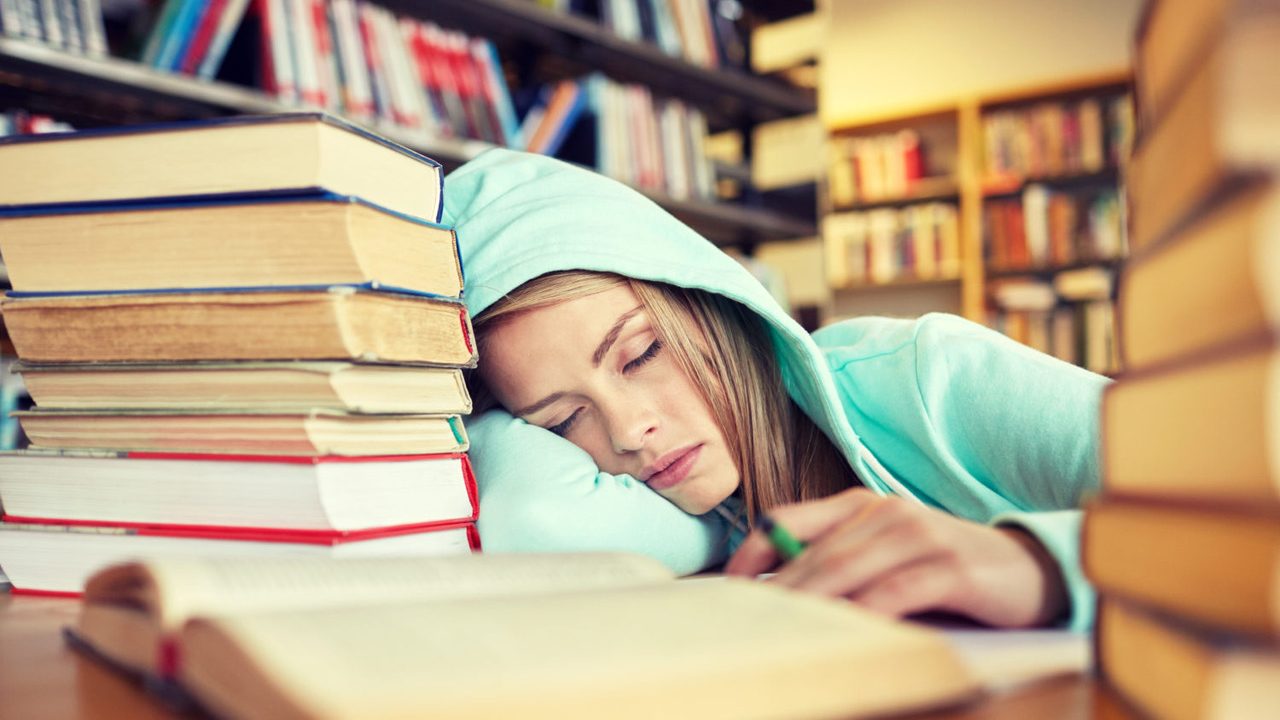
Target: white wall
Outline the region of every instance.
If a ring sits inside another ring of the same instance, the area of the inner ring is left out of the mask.
[[[1143,0],[826,0],[830,22],[820,61],[820,113],[826,124],[894,113],[969,97],[1118,69],[1129,65],[1131,41]]]

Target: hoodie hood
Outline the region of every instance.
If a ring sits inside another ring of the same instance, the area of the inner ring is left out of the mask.
[[[885,493],[894,482],[866,450],[847,422],[824,356],[809,334],[793,320],[744,267],[636,190],[588,170],[544,156],[492,148],[446,177],[443,222],[455,226],[466,276],[465,304],[473,317],[522,284],[546,273],[570,270],[601,271],[715,293],[748,307],[767,322],[788,393],[801,409],[833,440],[869,487]]]

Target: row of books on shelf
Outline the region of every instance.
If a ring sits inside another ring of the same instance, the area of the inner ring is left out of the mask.
[[[39,42],[74,53],[95,56],[107,55],[107,39],[100,0],[0,0],[0,35]]]
[[[678,100],[654,97],[645,85],[617,83],[597,73],[582,82],[587,100],[593,110],[594,128],[595,167],[602,173],[642,189],[659,191],[678,199],[695,198],[710,200],[716,197],[714,169],[705,149],[708,132],[707,122],[703,113]]]
[[[477,360],[467,312],[460,299],[463,276],[453,231],[439,224],[443,175],[439,164],[325,115],[304,114],[232,119],[60,136],[54,143],[35,136],[0,142],[0,165],[25,167],[20,176],[0,175],[0,195],[12,201],[0,216],[0,246],[13,286],[0,305],[34,408],[15,413],[32,448],[0,457],[0,562],[16,590],[75,594],[92,571],[132,555],[415,555],[467,552],[476,546],[477,495],[467,460],[468,438],[460,417],[471,409],[461,370]],[[252,163],[221,163],[227,155],[255,158]],[[70,165],[86,170],[72,177],[59,169]]]
[[[986,265],[991,270],[1017,270],[1060,266],[1081,262],[1113,260],[1123,257],[1127,251],[1127,246],[1123,206],[1116,190],[1063,192],[1052,191],[1041,184],[1028,185],[1018,199],[989,201],[983,205],[983,239]]]
[[[845,207],[860,202],[873,202],[884,199],[908,197],[917,183],[927,175],[925,154],[919,134],[912,129],[904,129],[897,132],[855,137],[837,136],[832,138],[828,147],[828,184],[830,200],[835,207]]]
[[[1095,267],[1061,272],[1052,281],[1021,279],[999,280],[988,285],[989,303],[986,323],[991,327],[1037,350],[1098,373],[1111,375],[1121,371],[1121,359],[1116,337],[1112,270]]]
[[[590,16],[594,13],[603,26],[621,38],[652,44],[664,53],[703,67],[744,67],[746,63],[746,44],[740,22],[744,10],[740,3],[714,0],[600,0],[593,2],[578,0],[538,0],[538,4],[552,10]]]
[[[50,116],[18,110],[11,110],[0,113],[0,137],[15,135],[26,135],[68,131],[74,129],[70,124],[56,120]]]
[[[1280,230],[1280,148],[1276,134],[1256,131],[1274,124],[1273,81],[1257,70],[1280,62],[1280,6],[1274,3],[1200,3],[1171,0],[1151,5],[1137,38],[1136,90],[1141,102],[1143,141],[1130,163],[1127,180],[1134,253],[1122,272],[1117,301],[1125,372],[1103,395],[1102,493],[1085,511],[1082,566],[1102,598],[1096,630],[1097,660],[1103,679],[1143,714],[1155,717],[1269,718],[1280,705],[1280,564],[1280,479],[1277,401],[1280,277],[1276,251]]]
[[[847,287],[862,284],[882,284],[904,279],[917,280],[954,279],[960,275],[960,232],[956,206],[946,203],[924,203],[901,209],[883,208],[869,211],[836,213],[823,218],[822,230],[827,256],[827,275],[832,287]]]
[[[984,177],[993,185],[1033,178],[1100,172],[1109,167],[1117,167],[1127,161],[1134,138],[1134,117],[1131,98],[1127,95],[1109,97],[1091,97],[1076,101],[1041,102],[1030,106],[988,111],[983,116]]]
[[[283,101],[334,111],[361,122],[375,120],[398,127],[425,132],[433,136],[471,138],[511,147],[522,147],[512,98],[493,43],[407,16],[398,16],[379,6],[354,0],[262,0],[259,5],[263,54],[260,70],[264,89]]]

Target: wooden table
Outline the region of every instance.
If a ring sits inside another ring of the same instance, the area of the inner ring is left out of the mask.
[[[113,717],[132,720],[191,717],[177,714],[128,679],[66,647],[60,629],[74,620],[79,604],[74,600],[0,595],[0,720],[105,720]],[[1087,676],[1073,675],[1038,682],[989,698],[964,709],[914,716],[913,720],[1077,720],[1094,717],[1106,720],[1120,720],[1130,717],[1112,695]]]

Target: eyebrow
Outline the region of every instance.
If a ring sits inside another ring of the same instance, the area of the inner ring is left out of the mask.
[[[619,317],[597,347],[593,354],[592,363],[594,367],[598,367],[602,361],[605,355],[618,338],[627,322],[642,310],[641,306],[637,306]]]
[[[592,357],[592,363],[594,367],[598,367],[606,354],[619,337],[628,321],[644,309],[640,305],[631,310],[619,316],[595,350]],[[563,397],[564,393],[556,392],[532,404],[513,413],[516,417],[525,417],[541,410]]]

